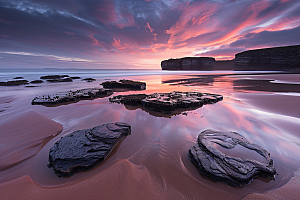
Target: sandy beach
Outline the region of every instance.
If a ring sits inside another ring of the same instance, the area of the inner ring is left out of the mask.
[[[97,81],[89,82],[75,81],[71,83],[44,83],[35,87],[17,86],[0,88],[0,138],[0,189],[1,199],[190,199],[297,199],[300,194],[299,190],[300,146],[300,109],[298,105],[300,101],[300,74],[274,74],[252,75],[248,73],[234,76],[233,72],[228,72],[194,73],[166,73],[147,75],[143,74],[114,77],[94,75]],[[200,173],[188,158],[188,150],[195,144],[198,134],[205,129],[213,129],[223,131],[236,131],[251,142],[259,145],[271,153],[277,173],[274,179],[256,178],[248,185],[241,187],[233,187],[221,182],[215,182]],[[49,107],[38,105],[31,105],[31,100],[38,95],[99,86],[105,79],[118,80],[123,78],[147,82],[147,89],[143,91],[130,91],[116,90],[113,95],[181,91],[196,91],[223,95],[223,101],[192,110],[177,113],[171,116],[153,112],[137,107],[127,107],[121,104],[109,103],[108,97],[86,100],[59,106]],[[131,134],[118,144],[105,161],[88,171],[80,172],[68,178],[58,178],[52,169],[47,167],[49,150],[60,138],[76,130],[86,129],[106,123],[119,121],[129,123],[132,128]]]

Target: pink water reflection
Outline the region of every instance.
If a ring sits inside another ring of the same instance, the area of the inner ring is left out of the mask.
[[[285,132],[274,125],[259,119],[262,115],[252,111],[256,108],[238,100],[231,94],[236,92],[233,83],[234,79],[229,77],[215,77],[212,83],[207,85],[196,84],[188,85],[182,84],[174,85],[164,82],[168,80],[187,78],[191,77],[184,75],[154,75],[147,76],[123,77],[125,78],[143,81],[147,82],[147,89],[142,91],[117,92],[113,95],[124,94],[129,94],[180,91],[193,91],[214,93],[224,95],[224,100],[212,105],[206,105],[195,110],[187,111],[187,115],[177,115],[170,118],[157,117],[146,112],[140,108],[128,109],[123,105],[109,103],[108,98],[81,101],[77,103],[55,107],[31,106],[30,102],[34,95],[39,94],[42,89],[16,89],[14,95],[19,97],[8,111],[7,116],[25,110],[32,109],[62,124],[64,128],[60,136],[53,139],[34,157],[5,171],[0,173],[2,183],[28,174],[34,181],[49,189],[57,187],[68,187],[73,184],[84,181],[102,172],[121,159],[125,159],[136,165],[145,167],[150,173],[162,186],[166,185],[175,189],[182,195],[199,197],[199,191],[217,193],[227,192],[241,197],[251,192],[263,192],[284,185],[292,176],[294,171],[300,167],[299,148],[294,142],[284,136]],[[255,179],[251,184],[241,188],[234,188],[222,183],[216,183],[208,178],[199,174],[196,168],[188,159],[188,150],[195,142],[199,133],[206,129],[212,129],[237,132],[245,137],[250,141],[261,146],[271,153],[278,174],[274,180],[265,181],[261,179]],[[122,121],[132,125],[132,132],[112,153],[107,160],[88,172],[79,173],[67,179],[61,179],[55,176],[52,169],[47,168],[49,149],[59,138],[76,130],[90,128],[104,123]],[[44,87],[44,92],[51,92],[60,88]],[[87,84],[76,83],[79,88],[84,88]],[[61,92],[70,88],[61,85]],[[94,82],[91,86],[96,86]],[[1,115],[2,119],[6,115]]]

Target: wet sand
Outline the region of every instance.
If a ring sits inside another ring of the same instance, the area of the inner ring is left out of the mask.
[[[190,75],[163,75],[123,77],[147,82],[147,89],[143,91],[133,91],[117,92],[113,95],[126,94],[183,91],[209,92],[224,95],[224,100],[212,105],[206,105],[195,110],[188,110],[187,115],[179,114],[168,117],[137,108],[130,109],[120,104],[110,104],[107,98],[82,101],[72,104],[55,107],[35,106],[30,105],[30,101],[43,90],[49,93],[56,90],[50,85],[34,88],[19,87],[15,89],[15,94],[7,92],[7,98],[13,96],[10,107],[6,108],[0,115],[1,122],[8,118],[11,122],[17,122],[18,113],[34,112],[33,117],[22,118],[25,124],[18,123],[18,128],[22,131],[30,119],[37,115],[44,115],[48,118],[45,126],[49,126],[54,123],[63,125],[63,130],[59,135],[42,144],[35,133],[25,138],[36,138],[40,145],[31,157],[22,156],[24,161],[11,165],[0,171],[0,189],[1,199],[52,199],[56,198],[67,199],[97,199],[101,198],[106,199],[218,199],[223,198],[227,199],[278,198],[295,198],[298,194],[300,158],[299,138],[300,118],[297,103],[300,99],[294,91],[289,91],[287,86],[286,91],[279,93],[272,91],[262,91],[253,87],[236,88],[234,81],[250,77],[269,80],[288,80],[290,75],[273,75],[247,76],[222,76],[211,79],[205,79],[205,84],[194,81],[178,85],[176,80],[192,80]],[[223,183],[215,182],[200,174],[188,158],[188,150],[195,142],[199,133],[207,128],[226,131],[235,131],[245,136],[248,140],[261,146],[271,153],[277,173],[274,179],[255,178],[250,184],[240,188],[235,188]],[[52,169],[47,167],[49,150],[59,138],[76,130],[88,128],[102,124],[117,121],[122,121],[132,125],[132,134],[120,142],[104,162],[89,171],[78,173],[69,178],[57,178]],[[87,83],[77,83],[72,85],[66,84],[56,88],[60,91],[76,87],[83,88]],[[49,132],[40,136],[44,138],[50,136]],[[24,146],[14,146],[18,151]],[[100,81],[88,85],[96,86]],[[293,74],[293,81],[298,80]],[[10,161],[5,158],[6,165]],[[293,89],[297,88],[294,83]]]

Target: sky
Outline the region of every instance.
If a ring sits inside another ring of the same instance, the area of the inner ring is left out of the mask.
[[[0,0],[0,68],[84,68],[113,69],[120,68],[159,69],[161,61],[165,59],[195,56],[210,56],[220,60],[233,59],[235,54],[245,50],[279,46],[296,45],[300,44],[300,0],[294,0],[50,0]]]

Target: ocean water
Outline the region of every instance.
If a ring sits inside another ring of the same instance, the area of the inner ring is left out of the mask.
[[[288,183],[300,166],[299,146],[300,136],[298,132],[300,121],[300,112],[298,104],[300,100],[300,75],[264,72],[246,72],[218,71],[210,72],[188,71],[134,70],[89,70],[67,69],[32,69],[30,70],[0,70],[0,81],[8,81],[20,75],[29,81],[36,80],[45,75],[60,75],[79,76],[83,78],[95,78],[96,82],[87,82],[79,80],[63,83],[46,83],[36,84],[16,86],[0,86],[0,122],[10,120],[22,113],[32,110],[49,118],[63,125],[63,130],[60,135],[52,139],[34,156],[5,170],[0,172],[0,183],[11,181],[25,175],[44,187],[50,189],[71,187],[74,183],[82,182],[103,172],[119,160],[124,159],[137,166],[142,167],[164,187],[174,189],[184,197],[198,199],[213,193],[220,197],[225,192],[234,195],[238,198],[252,192],[261,193],[281,187]],[[274,179],[255,178],[252,183],[242,188],[234,188],[223,183],[217,183],[200,174],[197,169],[188,159],[188,151],[196,141],[199,133],[206,129],[238,132],[252,142],[261,146],[271,153],[277,173]],[[108,97],[82,101],[53,107],[38,105],[31,105],[32,98],[39,95],[95,87],[101,87],[100,83],[107,80],[119,80],[128,79],[147,82],[147,90],[116,92],[112,95],[144,93],[149,94],[157,92],[186,91],[206,92],[223,95],[224,99],[218,103],[171,114],[150,111],[138,106],[128,106],[110,103]],[[68,179],[58,178],[51,169],[47,167],[49,150],[59,138],[76,130],[90,128],[100,124],[121,121],[131,124],[132,134],[124,139],[112,153],[107,160],[89,171],[76,174]]]

